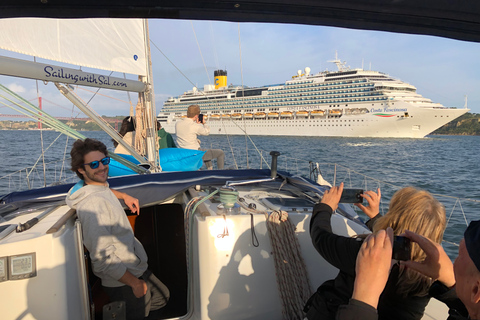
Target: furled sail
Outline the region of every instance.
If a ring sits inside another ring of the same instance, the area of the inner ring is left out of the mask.
[[[13,19],[0,19],[0,48],[7,50],[51,60],[87,67],[145,76],[147,72],[144,21],[140,19],[54,19],[32,18],[17,18]]]

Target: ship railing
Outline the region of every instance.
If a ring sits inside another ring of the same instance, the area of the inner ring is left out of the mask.
[[[4,195],[13,192],[22,191],[45,187],[49,186],[73,183],[78,180],[76,174],[69,170],[70,166],[70,159],[64,159],[44,163],[46,165],[27,167],[4,176],[0,178],[0,195]]]

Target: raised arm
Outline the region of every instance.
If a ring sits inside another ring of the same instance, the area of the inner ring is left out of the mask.
[[[361,245],[359,239],[341,236],[334,234],[331,227],[331,216],[334,210],[338,207],[338,203],[343,189],[343,183],[339,186],[333,187],[325,192],[321,202],[315,205],[310,224],[310,233],[313,245],[323,258],[332,265],[353,276],[355,273],[355,262],[358,251]]]

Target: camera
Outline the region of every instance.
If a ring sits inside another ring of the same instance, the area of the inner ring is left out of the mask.
[[[396,236],[394,237],[393,246],[392,259],[405,261],[410,260],[411,256],[411,244],[410,239],[402,236]]]
[[[199,114],[198,119],[198,120],[201,124],[202,122],[203,124],[204,116],[203,114]]]
[[[362,203],[364,198],[360,195],[364,194],[362,189],[343,189],[343,191],[339,202],[342,203]]]

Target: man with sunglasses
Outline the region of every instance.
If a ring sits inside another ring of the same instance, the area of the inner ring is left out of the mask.
[[[100,141],[88,138],[83,141],[78,139],[74,144],[71,151],[71,170],[75,172],[81,180],[69,192],[66,199],[67,204],[76,211],[82,227],[84,245],[88,249],[94,274],[101,279],[104,290],[112,301],[125,301],[127,319],[142,319],[149,315],[150,311],[157,310],[165,306],[169,298],[169,289],[147,269],[147,255],[141,243],[136,239],[123,207],[118,199],[122,199],[133,212],[139,214],[139,207],[138,200],[124,193],[110,189],[107,181],[110,160],[106,146]]]

